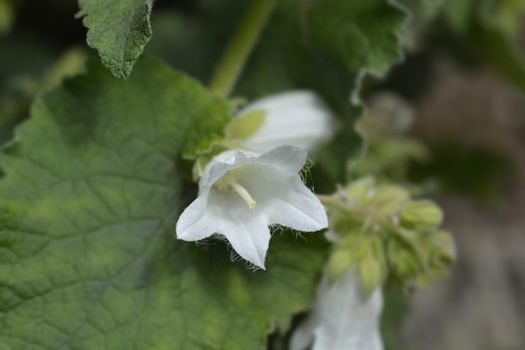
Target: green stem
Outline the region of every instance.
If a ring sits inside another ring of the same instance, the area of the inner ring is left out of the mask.
[[[249,55],[256,43],[276,4],[276,0],[252,0],[244,16],[241,20],[235,33],[224,53],[223,56],[216,69],[210,83],[210,89],[219,96],[226,97],[230,94],[247,60]]]

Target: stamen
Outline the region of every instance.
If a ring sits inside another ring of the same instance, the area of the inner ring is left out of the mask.
[[[251,196],[249,192],[243,186],[238,183],[232,180],[229,184],[233,190],[235,192],[243,199],[248,206],[250,210],[255,208],[256,206],[256,202]]]

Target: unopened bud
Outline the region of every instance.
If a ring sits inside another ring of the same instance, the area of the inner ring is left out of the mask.
[[[364,290],[364,292],[368,295],[372,294],[382,283],[385,275],[384,266],[380,258],[375,256],[369,253],[365,259],[361,261],[358,272],[361,279]]]
[[[439,207],[431,201],[422,200],[420,201],[410,201],[404,208],[400,217],[401,225],[412,229],[423,230],[427,230],[434,229],[442,223],[443,217],[443,213]]]

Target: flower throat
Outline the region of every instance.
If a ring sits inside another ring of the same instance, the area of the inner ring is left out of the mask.
[[[241,176],[238,171],[230,171],[217,180],[214,185],[218,190],[223,191],[231,191],[238,195],[247,205],[250,210],[254,209],[256,206],[256,202],[245,187],[241,185],[238,181]]]

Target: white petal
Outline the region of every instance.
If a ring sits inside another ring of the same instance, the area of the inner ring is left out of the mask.
[[[292,337],[291,344],[291,350],[304,350],[313,342],[312,350],[383,350],[379,329],[379,320],[383,302],[382,291],[380,287],[368,298],[363,295],[360,281],[351,269],[341,280],[335,282],[332,286],[328,285],[326,274],[321,282],[318,291],[316,304],[313,312],[309,319],[299,327]]]
[[[203,239],[211,235],[215,232],[215,225],[217,221],[210,212],[206,210],[207,204],[207,196],[200,196],[192,202],[183,212],[178,219],[176,226],[176,230],[177,238],[186,241],[195,241]]]
[[[177,238],[186,241],[198,241],[215,233],[224,235],[234,249],[242,258],[263,269],[266,255],[271,237],[266,217],[261,214],[261,210],[250,210],[240,198],[232,193],[219,191],[212,189],[209,194],[208,198],[199,197],[187,207],[181,215],[177,223]]]
[[[232,150],[228,151],[222,152],[211,159],[209,163],[207,164],[199,181],[199,196],[204,195],[208,192],[216,181],[229,171],[239,167],[248,162],[250,159],[258,157],[258,155],[252,152],[241,150]]]
[[[205,168],[199,183],[199,195],[205,194],[218,179],[231,170],[245,166],[259,166],[275,168],[280,170],[290,176],[296,175],[301,170],[305,163],[307,158],[307,152],[305,147],[284,145],[271,150],[261,155],[249,151],[237,150],[225,151],[214,157]]]
[[[269,219],[272,224],[277,224],[301,231],[310,232],[321,230],[328,226],[328,221],[325,209],[317,197],[306,187],[298,176],[288,182],[288,188],[279,195],[275,197],[270,205],[269,212]]]
[[[296,90],[276,94],[259,99],[244,107],[239,114],[258,109],[265,109],[271,112],[278,110],[286,109],[292,107],[299,105],[316,105],[320,99],[314,92],[306,90]]]
[[[258,167],[250,169],[245,173],[246,177],[243,181],[243,185],[250,192],[257,203],[258,210],[262,210],[269,224],[277,224],[297,230],[308,232],[317,231],[326,228],[328,224],[325,208],[318,199],[303,183],[300,177],[295,173],[289,174],[275,165],[271,167]]]
[[[334,132],[334,118],[331,111],[317,95],[309,91],[294,91],[266,97],[251,104],[244,108],[239,114],[240,115],[256,110],[261,109],[266,112],[264,124],[256,132],[240,143],[242,147],[253,151],[264,152],[281,145],[303,145],[311,150],[320,143],[331,138]]]
[[[264,263],[269,244],[270,237],[271,237],[266,217],[262,213],[262,208],[249,209],[247,205],[236,195],[230,192],[226,192],[211,190],[208,205],[208,210],[214,218],[218,218],[215,223],[215,232],[224,235],[234,249],[241,257],[255,265],[264,269]]]
[[[298,172],[302,169],[306,162],[307,158],[307,150],[302,146],[283,145],[270,150],[260,156],[258,160],[267,165],[278,169],[288,176],[296,176]]]
[[[254,265],[259,267],[265,270],[265,259],[268,249],[271,236],[267,222],[256,217],[252,217],[240,223],[234,223],[230,226],[226,225],[224,227],[224,232],[221,232],[227,239],[233,248],[240,256]]]

